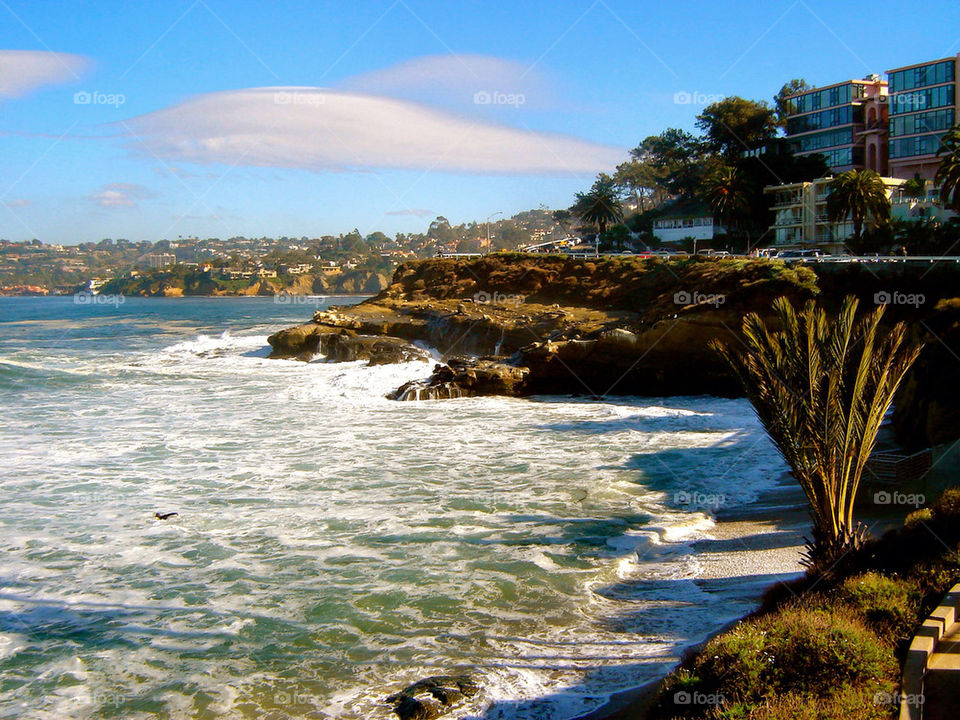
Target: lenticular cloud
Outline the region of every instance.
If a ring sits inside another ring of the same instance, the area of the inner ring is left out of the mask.
[[[71,82],[79,79],[91,64],[89,60],[81,56],[41,51],[0,50],[0,98],[13,98],[25,95],[36,89],[49,85]]]
[[[450,172],[556,174],[611,169],[621,158],[623,150],[558,134],[541,133],[478,121],[400,99],[311,87],[278,87],[219,92],[197,96],[181,104],[126,121],[122,126],[125,132],[157,156],[195,162],[327,170],[412,169]]]

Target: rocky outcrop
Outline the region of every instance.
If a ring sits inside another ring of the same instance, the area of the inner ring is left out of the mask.
[[[449,711],[465,699],[475,696],[481,690],[476,682],[467,675],[458,676],[434,676],[423,679],[386,698],[385,702],[393,706],[393,710],[400,720],[432,720]]]
[[[393,396],[404,399],[527,394],[739,394],[740,388],[708,343],[714,339],[734,343],[745,312],[786,293],[799,300],[812,295],[810,271],[766,263],[688,261],[671,265],[660,261],[614,260],[599,263],[551,258],[538,259],[506,257],[466,262],[439,260],[400,266],[390,287],[373,299],[355,306],[334,308],[316,313],[312,322],[271,336],[275,357],[309,357],[321,351],[320,340],[328,334],[383,336],[426,343],[449,361],[430,378],[398,389]],[[567,298],[580,294],[578,305],[542,302],[553,297]],[[466,355],[488,359],[467,362]]]
[[[375,335],[363,335],[344,329],[333,331],[329,327],[309,323],[277,332],[267,339],[273,349],[270,358],[290,358],[308,361],[319,355],[325,356],[328,362],[350,362],[367,360],[369,365],[377,365],[431,360],[430,353],[401,338]]]
[[[711,340],[737,344],[741,318],[729,313],[717,313],[672,317],[648,327],[607,329],[592,337],[533,344],[522,349],[511,361],[529,369],[530,377],[524,388],[526,392],[538,394],[640,395],[645,396],[710,394],[724,396],[742,395],[741,388],[720,358],[709,346]]]
[[[719,357],[709,346],[709,341],[737,342],[736,336],[723,317],[707,322],[706,318],[671,320],[639,332],[619,328],[601,331],[594,337],[554,340],[532,343],[522,348],[510,358],[453,358],[445,365],[437,365],[429,380],[408,382],[391,395],[394,399],[405,400],[443,399],[484,395],[524,396],[534,394],[638,395],[645,396],[708,394],[733,397],[742,393],[741,388]]]
[[[269,336],[268,341],[272,348],[270,358],[294,358],[308,360],[319,351],[320,335],[324,330],[315,323],[308,323],[281,330]]]
[[[529,394],[525,384],[529,375],[529,369],[489,359],[453,358],[445,365],[436,365],[430,378],[425,381],[414,381],[406,383],[390,395],[391,399],[407,401],[412,400],[432,400],[491,395],[517,396]]]
[[[522,395],[534,394],[741,395],[742,389],[710,346],[712,340],[737,344],[744,314],[752,311],[767,312],[775,298],[787,295],[796,305],[815,296],[828,310],[838,308],[845,294],[856,294],[865,310],[888,301],[886,321],[908,321],[928,345],[896,401],[895,425],[902,440],[912,445],[927,445],[960,437],[960,392],[953,380],[960,347],[960,300],[951,317],[942,301],[957,294],[960,264],[854,263],[791,266],[765,260],[661,259],[617,258],[606,260],[575,260],[561,256],[493,255],[472,261],[441,259],[401,264],[389,285],[378,296],[360,304],[317,313],[313,322],[273,335],[274,357],[309,357],[319,352],[320,336],[343,333],[421,341],[449,360],[428,379],[402,387],[394,395],[405,399],[459,397],[481,394]],[[465,354],[484,359],[467,361]]]
[[[350,362],[368,360],[368,366],[430,360],[431,356],[429,352],[401,338],[382,336],[338,334],[324,333],[319,335],[319,352],[326,357],[327,362]]]

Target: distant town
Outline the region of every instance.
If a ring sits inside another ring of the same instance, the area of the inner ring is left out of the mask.
[[[0,239],[0,295],[41,295],[113,290],[127,294],[170,295],[180,290],[195,294],[266,294],[290,289],[295,292],[376,292],[400,262],[442,254],[477,253],[493,250],[507,250],[566,237],[570,227],[554,219],[552,212],[542,207],[506,218],[452,225],[443,217],[435,218],[424,233],[388,235],[377,231],[365,236],[356,230],[339,236],[259,238],[235,237],[225,239],[180,237],[174,240],[132,242],[124,239],[109,239],[72,245],[46,244],[37,239],[19,243]]]

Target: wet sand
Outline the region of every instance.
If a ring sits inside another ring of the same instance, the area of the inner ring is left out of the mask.
[[[775,583],[792,581],[803,573],[801,559],[806,536],[810,531],[810,520],[802,490],[789,475],[784,475],[776,487],[764,493],[752,504],[737,508],[721,508],[717,514],[717,524],[710,532],[711,537],[697,542],[695,547],[702,569],[695,582],[705,591],[721,597],[735,587],[741,603],[744,585],[750,585],[754,591],[750,595],[756,609],[764,595]],[[658,680],[640,687],[615,694],[606,705],[577,720],[641,720],[650,709],[662,680]],[[739,621],[735,619],[711,632],[709,638],[721,633]],[[706,640],[685,649],[686,653],[700,645]]]

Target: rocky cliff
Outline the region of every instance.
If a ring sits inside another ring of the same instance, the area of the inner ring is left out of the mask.
[[[309,324],[270,336],[275,357],[298,357],[305,351],[318,352],[317,337],[346,332],[356,336],[386,336],[408,341],[421,341],[441,351],[446,362],[428,378],[395,391],[397,399],[447,398],[486,394],[676,395],[681,394],[738,395],[741,389],[709,345],[711,340],[737,344],[743,316],[750,311],[767,312],[774,298],[785,295],[798,302],[815,297],[827,308],[838,307],[845,294],[858,295],[864,309],[887,303],[887,322],[906,321],[914,330],[914,340],[926,342],[926,349],[897,400],[895,426],[906,443],[921,445],[960,437],[960,399],[952,396],[953,374],[960,366],[960,303],[949,300],[960,293],[960,265],[953,263],[861,263],[793,265],[768,260],[658,259],[618,258],[596,261],[562,257],[497,254],[471,261],[440,259],[402,264],[385,290],[362,304],[317,313]]]
[[[461,356],[493,356],[489,365],[479,368],[460,359],[435,373],[431,384],[406,397],[449,397],[454,395],[555,393],[668,395],[713,393],[729,395],[740,391],[708,343],[713,339],[735,343],[743,314],[756,307],[768,307],[774,298],[786,294],[799,301],[816,294],[815,277],[808,269],[763,261],[666,261],[628,258],[594,262],[551,256],[540,257],[499,255],[473,261],[433,260],[402,265],[385,291],[360,305],[316,313],[312,323],[272,335],[273,357],[296,357],[317,352],[317,338],[345,331],[360,336],[385,336],[427,343],[449,359]]]

